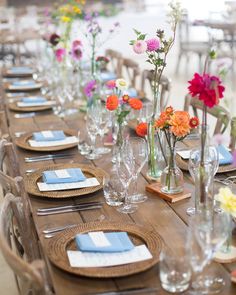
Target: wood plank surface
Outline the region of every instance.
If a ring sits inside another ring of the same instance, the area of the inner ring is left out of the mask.
[[[29,199],[33,218],[39,239],[39,242],[46,260],[54,290],[57,295],[71,295],[94,294],[107,291],[116,290],[121,290],[134,287],[158,287],[156,294],[170,294],[161,289],[158,272],[159,264],[149,270],[138,274],[123,278],[109,279],[94,279],[72,275],[57,268],[47,258],[47,248],[49,241],[42,235],[42,230],[46,228],[71,224],[77,224],[104,219],[110,221],[114,221],[128,223],[135,223],[153,229],[159,233],[168,247],[175,251],[182,247],[186,246],[187,226],[189,218],[186,213],[186,209],[193,204],[193,198],[171,204],[149,193],[145,192],[145,187],[147,183],[144,170],[138,181],[138,187],[140,192],[146,193],[148,197],[148,201],[139,205],[138,211],[129,215],[121,214],[115,210],[117,209],[104,204],[103,209],[47,216],[37,216],[36,212],[38,208],[69,204],[73,204],[80,201],[81,199],[104,200],[103,191],[100,191],[90,196],[59,200],[29,196]],[[10,124],[10,133],[13,143],[15,139],[15,132],[21,132],[54,129],[69,128],[76,130],[80,130],[86,138],[85,127],[85,122],[82,114],[76,115],[62,119],[52,113],[41,114],[31,118],[18,119],[14,118],[14,112],[6,109],[7,114]],[[24,157],[40,155],[44,153],[28,151],[16,147],[21,173],[23,176],[26,170],[39,168],[54,163],[80,163],[94,165],[100,167],[109,173],[112,167],[111,158],[111,154],[104,155],[101,159],[94,161],[89,161],[79,154],[78,149],[74,148],[67,150],[67,154],[76,154],[66,159],[59,159],[51,161],[46,161],[30,163],[25,163]],[[224,266],[214,262],[213,267],[220,272],[227,282],[223,294],[228,295],[236,294],[236,284],[231,285],[229,271],[236,267],[235,263]],[[193,186],[189,175],[185,172],[185,179],[187,187],[193,192]],[[188,290],[186,292],[182,294],[188,294]]]

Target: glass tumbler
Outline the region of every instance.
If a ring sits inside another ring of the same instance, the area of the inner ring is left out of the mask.
[[[188,256],[185,251],[181,255],[176,252],[172,252],[168,249],[164,249],[161,253],[160,258],[160,279],[162,288],[167,291],[173,293],[178,293],[187,290],[190,284],[191,276],[191,267],[189,261]]]
[[[104,183],[103,189],[104,191],[104,197],[107,204],[111,206],[120,206],[123,204],[124,198],[124,189],[116,173],[115,172],[111,174],[110,177],[105,178]]]

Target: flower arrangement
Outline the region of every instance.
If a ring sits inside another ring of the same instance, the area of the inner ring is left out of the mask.
[[[96,68],[98,71],[102,71],[106,70],[107,64],[108,64],[110,60],[107,57],[103,56],[98,56],[96,59]]]
[[[117,122],[118,126],[117,141],[117,146],[121,146],[123,142],[122,131],[122,127],[128,114],[130,113],[131,109],[138,110],[142,109],[142,103],[140,99],[136,98],[131,98],[127,95],[122,93],[127,89],[127,82],[123,79],[118,79],[116,80],[112,80],[107,82],[106,84],[109,89],[113,91],[113,93],[107,97],[106,104],[106,109],[110,111],[115,111],[115,115]]]
[[[215,200],[220,202],[220,205],[223,210],[231,215],[235,218],[236,218],[236,195],[232,193],[232,191],[227,187],[223,188],[220,188],[218,193],[215,197]]]
[[[204,205],[206,201],[206,194],[204,188],[204,182],[205,176],[204,178],[205,172],[204,165],[206,150],[206,140],[207,136],[206,132],[207,124],[207,108],[211,108],[219,104],[220,99],[222,99],[225,88],[222,84],[220,79],[207,73],[206,72],[209,58],[211,59],[215,59],[216,55],[215,51],[212,50],[207,57],[205,63],[203,73],[202,75],[195,73],[192,80],[188,81],[189,85],[188,89],[191,96],[196,98],[203,102],[202,122],[201,131],[201,144],[200,167],[200,177],[199,181],[200,189],[200,203]]]

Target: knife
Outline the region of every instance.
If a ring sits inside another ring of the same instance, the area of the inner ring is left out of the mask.
[[[79,211],[90,210],[97,209],[101,209],[102,207],[102,205],[96,205],[92,206],[82,207],[77,208],[69,209],[60,210],[47,212],[37,212],[37,215],[40,216],[44,216],[57,214],[68,213]]]
[[[34,112],[29,112],[29,113],[15,114],[14,117],[17,118],[30,118],[35,116],[37,114]]]
[[[73,156],[77,154],[60,153],[62,154],[51,154],[39,156],[33,157],[25,157],[25,162],[35,162],[39,161],[50,160],[60,158],[65,158]]]
[[[59,206],[47,208],[39,208],[38,207],[37,212],[46,212],[60,210],[66,209],[70,209],[82,207],[86,207],[90,205],[90,206],[97,205],[102,205],[103,203],[104,202],[97,201],[93,201],[91,202],[86,202],[78,204],[68,205],[63,206]]]
[[[88,295],[121,295],[141,294],[145,295],[150,293],[155,294],[157,294],[157,290],[158,292],[160,289],[156,287],[148,287],[140,288],[136,287],[138,288],[132,288],[124,290],[116,291],[105,292],[97,293],[85,293]],[[85,295],[84,293],[83,295]]]

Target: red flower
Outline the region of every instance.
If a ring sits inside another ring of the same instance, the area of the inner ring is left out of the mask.
[[[196,117],[192,117],[189,122],[190,127],[192,128],[196,128],[199,124],[199,119]]]
[[[57,34],[55,33],[51,35],[49,41],[50,42],[52,46],[56,46],[58,44],[60,40],[60,36]]]
[[[200,100],[202,100],[205,105],[211,108],[218,104],[220,98],[223,98],[223,93],[225,89],[221,84],[221,82],[219,78],[215,76],[210,76],[209,74],[205,74],[202,76],[195,72],[194,77],[191,81],[189,81],[190,86],[188,87],[189,91],[189,92],[193,97],[197,96]]]
[[[128,97],[130,96],[126,94],[122,96],[123,102],[126,102],[124,103],[129,102],[130,97]]]
[[[142,101],[140,99],[134,98],[130,98],[128,102],[131,107],[132,108],[136,110],[138,110],[142,109]]]
[[[107,99],[106,104],[106,108],[111,111],[115,110],[117,109],[119,104],[119,100],[117,96],[115,95],[110,95]]]
[[[147,134],[147,123],[139,123],[136,128],[136,132],[138,136],[145,137]]]

